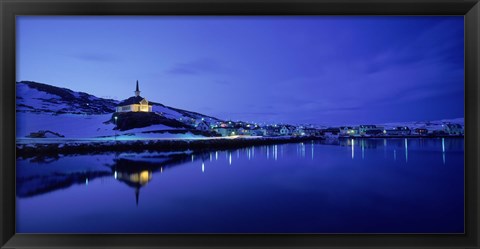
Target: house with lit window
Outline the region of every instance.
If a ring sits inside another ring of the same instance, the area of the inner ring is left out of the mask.
[[[340,127],[340,136],[344,137],[353,136],[360,136],[359,129],[358,127],[351,127],[347,126],[345,127]]]
[[[420,135],[427,135],[428,133],[428,129],[424,128],[418,128],[414,129],[415,134]]]
[[[352,127],[341,126],[343,127],[339,127],[340,131],[340,135],[343,136],[349,135],[348,134],[349,127],[350,128]]]
[[[152,105],[149,105],[149,103],[146,98],[141,97],[140,95],[139,84],[137,79],[136,86],[135,96],[129,98],[119,103],[117,107],[116,108],[116,112],[152,112]]]
[[[249,135],[249,130],[243,127],[239,127],[238,129],[237,127],[236,134],[237,135]]]
[[[235,128],[231,126],[227,126],[229,127],[216,127],[212,130],[216,132],[223,137],[229,136],[233,136],[238,135]]]
[[[293,135],[298,136],[305,136],[305,134],[304,127],[298,127],[294,130]]]

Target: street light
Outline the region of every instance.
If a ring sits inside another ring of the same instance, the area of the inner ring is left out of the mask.
[[[116,140],[117,132],[116,128],[117,130],[117,121],[118,117],[116,116],[114,117],[115,121],[115,142]]]

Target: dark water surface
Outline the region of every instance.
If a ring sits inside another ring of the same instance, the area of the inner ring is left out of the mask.
[[[314,142],[254,147],[230,151],[216,151],[201,154],[177,153],[161,153],[88,155],[53,158],[17,159],[17,233],[24,233],[464,233],[464,140],[460,138],[432,139],[350,139],[320,143]]]

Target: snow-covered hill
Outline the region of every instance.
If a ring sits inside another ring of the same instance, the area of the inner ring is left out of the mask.
[[[50,85],[27,81],[23,81],[21,82],[17,82],[16,87],[17,94],[16,97],[17,112],[31,112],[38,113],[61,114],[65,113],[74,114],[102,114],[113,113],[118,102],[114,100],[99,98],[89,94],[81,92],[75,92],[69,89],[56,87]]]
[[[403,122],[396,122],[381,124],[380,126],[384,127],[386,129],[392,129],[396,127],[408,127],[411,129],[421,128],[425,128],[429,130],[430,131],[439,130],[443,130],[443,126],[441,126],[448,123],[455,124],[459,124],[463,126],[464,126],[464,118],[457,118],[453,119],[446,119],[431,121],[425,121]]]
[[[148,131],[156,131],[158,137],[182,137],[189,136],[196,137],[186,129],[183,135],[179,128],[166,126],[168,125],[157,124],[146,127],[114,132],[115,125],[111,122],[111,118],[119,101],[111,99],[100,98],[86,93],[73,91],[69,89],[57,87],[46,84],[28,81],[21,81],[16,84],[17,95],[16,100],[17,138],[42,137],[42,133],[46,137],[53,138],[58,134],[64,137],[58,136],[58,139],[102,138],[115,136],[119,139],[137,137],[150,137],[153,135]],[[219,119],[210,116],[166,106],[162,104],[154,102],[150,102],[153,106],[153,111],[162,114],[165,118],[177,120],[190,123],[194,120],[204,119],[214,121]],[[173,135],[167,131],[175,131]],[[164,129],[165,133],[158,133]]]
[[[346,124],[342,124],[331,126],[314,126],[317,128],[322,129],[332,127],[339,127],[344,126],[353,127],[357,127],[361,125],[376,125],[377,127],[381,127],[385,129],[393,129],[399,127],[408,127],[412,130],[418,128],[425,128],[430,131],[439,131],[445,128],[441,125],[450,124],[459,124],[464,128],[464,118],[455,118],[453,119],[430,120],[424,121],[420,121],[398,122],[376,123],[364,123]]]

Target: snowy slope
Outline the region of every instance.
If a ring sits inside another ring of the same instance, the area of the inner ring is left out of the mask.
[[[114,112],[117,101],[110,99],[102,99],[86,93],[80,92],[75,92],[69,89],[56,87],[40,83],[25,81],[17,82],[16,87],[17,95],[16,99],[17,105],[17,112],[39,112],[60,114],[64,113],[87,114],[104,114]]]
[[[27,112],[23,113],[19,112],[17,115],[17,124],[16,135],[17,139],[24,139],[33,140],[27,137],[33,133],[43,130],[47,130],[65,136],[61,138],[56,138],[56,140],[87,139],[86,138],[92,139],[95,138],[105,140],[113,139],[120,140],[149,139],[157,138],[161,139],[172,138],[198,138],[203,136],[195,135],[183,129],[179,129],[160,124],[148,126],[149,127],[138,128],[122,131],[114,130],[115,125],[107,121],[111,119],[111,114],[93,115],[65,114],[55,115],[43,113],[39,113]],[[174,130],[184,131],[185,134],[181,133],[173,134],[167,131],[176,131]],[[163,131],[166,133],[149,133],[149,131]]]
[[[398,127],[408,127],[413,130],[413,129],[420,128],[425,128],[429,130],[430,131],[439,130],[443,130],[443,126],[441,126],[448,123],[455,124],[459,124],[463,126],[464,126],[464,118],[457,118],[453,119],[447,119],[428,121],[421,121],[399,122],[377,123],[368,123],[368,125],[372,124],[377,126],[378,127],[382,127],[385,129],[392,129]],[[342,126],[345,126],[356,127],[363,124],[347,124],[345,125],[339,125],[334,127]],[[319,128],[327,128],[327,126],[323,126]],[[363,123],[364,126],[366,124],[364,123]]]
[[[17,82],[16,88],[17,92],[17,112],[53,113],[60,114],[66,113],[75,114],[102,114],[113,113],[119,101],[110,99],[104,99],[86,93],[73,91],[69,89],[56,87],[46,84],[28,81]],[[204,118],[210,120],[219,120],[219,119],[198,113],[179,109],[167,106],[156,102],[150,101],[154,112],[162,113],[168,118],[178,119],[182,118],[186,119],[190,118],[199,119]]]
[[[396,122],[381,124],[378,126],[382,126],[386,129],[392,129],[396,127],[398,127],[405,126],[410,128],[411,129],[421,128],[425,128],[429,130],[429,131],[438,130],[443,130],[443,124],[451,123],[454,124],[459,124],[463,126],[464,126],[464,118],[457,118],[455,119],[447,119],[432,121],[425,121],[403,122]]]
[[[17,97],[16,100],[17,109],[16,122],[17,126],[16,134],[18,139],[25,139],[35,133],[46,131],[46,137],[54,138],[58,137],[52,133],[57,133],[65,137],[57,140],[68,139],[102,138],[106,139],[117,136],[117,139],[148,138],[152,138],[156,137],[163,138],[200,137],[186,131],[184,135],[178,132],[175,135],[166,131],[178,130],[180,129],[160,124],[152,125],[147,127],[132,129],[120,132],[114,130],[114,123],[108,122],[111,118],[119,101],[101,98],[85,93],[73,91],[69,89],[56,87],[46,84],[27,81],[23,81],[16,84]],[[204,118],[210,120],[218,120],[218,119],[197,113],[169,107],[159,103],[151,102],[154,112],[162,113],[167,118],[178,120],[187,120]],[[147,133],[150,131],[160,131],[165,129],[166,133],[158,134]]]
[[[104,122],[109,120],[112,114],[90,115],[68,114],[55,115],[44,113],[39,113],[28,112],[24,113],[17,113],[17,128],[16,132],[17,138],[27,137],[31,132],[37,132],[41,130],[47,130],[58,133],[68,138],[76,138],[95,137],[112,135],[115,131],[113,130],[114,126],[113,124],[104,124]]]
[[[162,113],[165,117],[174,119],[178,120],[182,119],[185,120],[190,119],[194,119],[199,120],[203,118],[206,120],[213,121],[221,121],[220,119],[213,117],[194,112],[184,110],[171,107],[161,104],[153,102],[149,103],[152,104],[152,111],[160,113]]]

